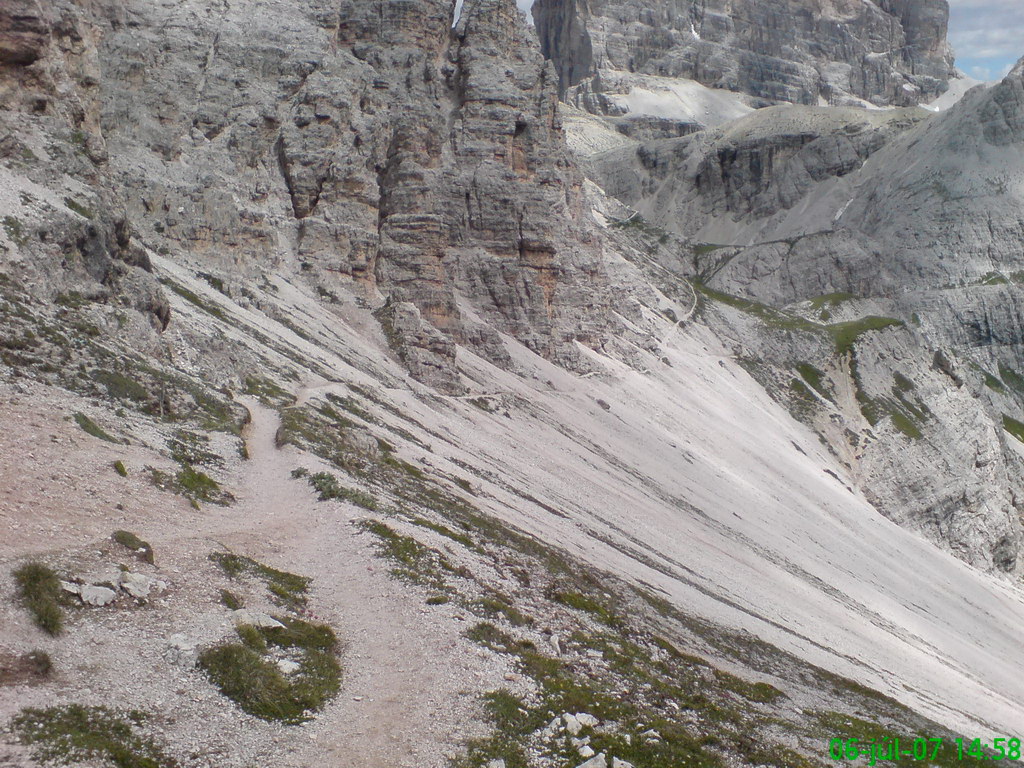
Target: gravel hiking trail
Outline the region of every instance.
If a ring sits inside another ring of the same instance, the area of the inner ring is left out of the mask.
[[[216,756],[233,757],[235,766],[266,763],[288,768],[443,768],[468,738],[484,734],[479,694],[505,686],[506,666],[461,635],[472,617],[454,604],[426,606],[427,592],[391,577],[389,562],[376,555],[376,537],[354,524],[367,513],[346,502],[319,501],[307,481],[290,477],[293,469],[304,465],[310,472],[338,470],[291,446],[276,448],[279,413],[250,398],[241,400],[252,416],[244,432],[249,460],[230,460],[231,471],[221,481],[237,498],[229,507],[204,505],[198,510],[151,484],[143,468],[152,463],[172,471],[174,466],[148,448],[103,442],[87,435],[65,415],[82,407],[79,400],[61,395],[26,413],[21,394],[8,394],[0,384],[0,418],[8,427],[0,438],[0,580],[5,592],[14,590],[9,573],[29,556],[54,561],[74,572],[105,574],[117,568],[119,553],[102,554],[115,527],[139,532],[157,551],[156,573],[173,585],[149,610],[96,609],[72,615],[73,630],[53,639],[41,635],[15,600],[0,605],[0,625],[6,629],[1,650],[39,647],[52,652],[61,671],[61,694],[68,700],[171,713],[181,728],[165,735],[184,754],[198,754],[196,765],[221,765]],[[331,624],[341,642],[342,690],[313,720],[300,726],[257,725],[214,689],[199,671],[168,663],[162,655],[168,638],[177,633],[204,645],[230,636],[232,622],[209,581],[216,576],[207,554],[226,549],[281,569],[312,578],[308,607],[312,619]],[[53,705],[50,686],[27,686],[15,697],[0,687],[0,727],[24,707]],[[0,740],[0,766],[36,766],[25,748]],[[124,458],[130,475],[116,480],[111,462]],[[148,686],[139,687],[137,675],[147,674]],[[299,393],[304,400],[323,386]]]
[[[233,485],[239,500],[231,509],[231,517],[246,524],[218,534],[216,541],[269,564],[313,578],[309,606],[316,618],[331,623],[343,644],[344,683],[340,695],[308,728],[310,741],[280,763],[289,767],[382,768],[442,766],[467,735],[467,725],[479,719],[478,693],[493,687],[502,674],[463,638],[457,609],[447,606],[427,607],[420,592],[389,577],[387,562],[374,557],[373,538],[351,523],[360,517],[353,505],[318,501],[309,487],[290,477],[291,471],[302,464],[317,472],[317,457],[300,454],[290,447],[276,448],[277,413],[253,400],[242,401],[253,417],[244,434],[249,455]]]

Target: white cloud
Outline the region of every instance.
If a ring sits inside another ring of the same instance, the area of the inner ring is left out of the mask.
[[[956,53],[959,65],[971,75],[980,79],[990,79],[1004,76],[1018,59],[1024,56],[1024,4],[1019,0],[950,0],[951,11],[950,32],[949,36]]]

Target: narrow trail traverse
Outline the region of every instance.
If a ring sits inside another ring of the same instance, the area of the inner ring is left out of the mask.
[[[351,505],[334,502],[318,502],[310,489],[292,479],[289,472],[301,463],[315,471],[320,466],[316,457],[276,448],[277,413],[253,400],[243,400],[253,418],[244,435],[250,457],[234,484],[239,501],[232,507],[233,531],[220,531],[217,541],[257,559],[313,578],[310,610],[334,627],[343,644],[344,679],[342,692],[308,729],[309,744],[286,757],[279,765],[307,768],[387,768],[440,766],[469,734],[466,727],[479,718],[477,694],[498,686],[502,674],[459,634],[464,625],[453,617],[459,611],[449,606],[426,607],[420,592],[389,577],[387,563],[374,557],[372,539],[350,523],[359,516]]]

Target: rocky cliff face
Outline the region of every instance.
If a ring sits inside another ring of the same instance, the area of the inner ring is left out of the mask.
[[[451,369],[455,342],[471,345],[500,362],[503,354],[494,331],[509,332],[539,352],[572,365],[576,340],[596,346],[607,323],[602,318],[601,245],[581,223],[580,175],[567,157],[556,107],[556,83],[513,3],[489,0],[467,3],[457,29],[451,29],[453,3],[348,2],[340,6],[303,2],[285,23],[277,14],[243,5],[98,3],[92,13],[69,3],[45,7],[26,1],[12,19],[4,50],[24,119],[55,128],[60,119],[84,151],[67,171],[97,183],[97,191],[148,245],[238,269],[240,275],[284,264],[328,291],[353,281],[380,313],[397,350],[417,376],[450,390],[460,387]],[[74,80],[75,114],[63,115],[71,102],[48,100],[17,84],[56,77]]]
[[[562,95],[594,111],[607,111],[611,105],[602,95],[620,73],[693,79],[706,85],[749,94],[770,103],[829,104],[840,105],[860,100],[879,105],[911,105],[942,94],[952,73],[952,56],[946,41],[948,6],[946,0],[836,0],[808,3],[803,0],[726,2],[722,0],[664,0],[654,3],[614,0],[537,0],[533,13],[544,53],[556,63]]]

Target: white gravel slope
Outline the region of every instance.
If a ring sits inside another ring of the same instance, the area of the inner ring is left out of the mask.
[[[460,348],[458,359],[473,393],[490,395],[505,406],[490,414],[461,398],[441,398],[408,380],[382,347],[373,345],[357,317],[346,323],[315,302],[294,300],[312,326],[323,328],[338,356],[320,353],[338,379],[370,386],[423,427],[401,422],[433,449],[402,443],[402,457],[460,476],[476,468],[477,502],[495,514],[610,571],[650,585],[680,607],[726,625],[743,628],[799,656],[882,691],[971,738],[984,731],[1012,736],[1024,713],[1024,650],[1015,628],[1024,625],[1024,589],[978,572],[882,517],[841,479],[845,473],[809,430],[796,422],[735,362],[719,340],[700,326],[667,333],[657,356],[649,355],[645,373],[581,347],[605,373],[581,378],[544,361],[513,340],[504,339],[518,373],[504,372]],[[260,329],[275,334],[269,322]]]
[[[579,380],[520,351],[518,363],[552,386],[548,391],[527,390],[515,379],[467,356],[466,365],[475,379],[490,380],[529,402],[506,418],[470,415],[455,436],[464,449],[459,458],[498,473],[567,516],[563,520],[493,487],[494,511],[603,567],[655,586],[676,604],[705,617],[748,630],[804,658],[876,688],[967,735],[984,731],[1013,734],[1024,712],[1024,683],[1018,674],[1024,652],[1014,628],[1024,623],[1024,594],[1019,587],[975,571],[884,518],[840,480],[844,470],[822,450],[816,438],[782,411],[734,361],[708,341],[680,334],[667,346],[670,364],[645,375],[597,358],[610,371],[606,377]],[[414,415],[440,429],[453,424],[424,409]]]

